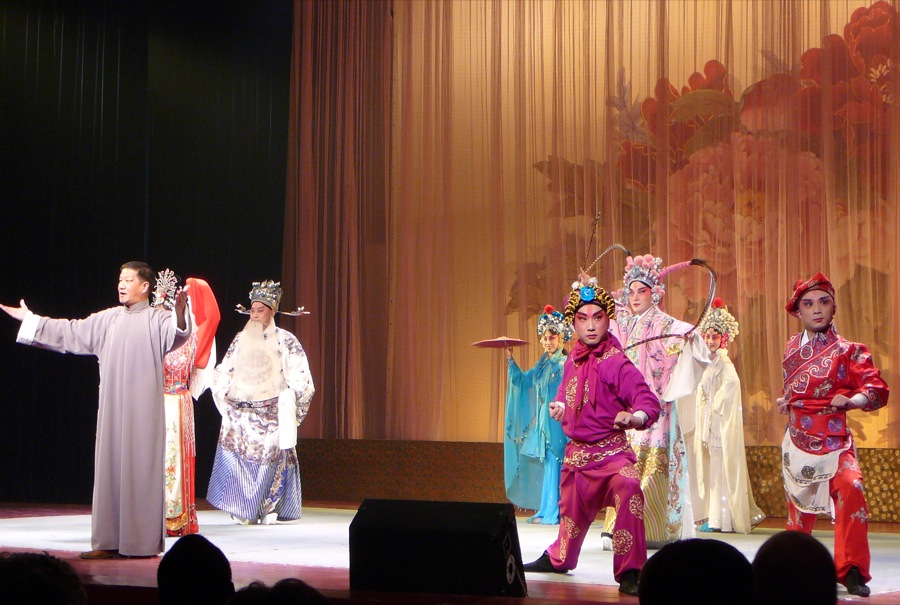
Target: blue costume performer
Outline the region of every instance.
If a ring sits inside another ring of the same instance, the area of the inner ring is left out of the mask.
[[[559,422],[550,417],[549,405],[554,399],[560,383],[566,355],[562,347],[571,337],[572,331],[562,314],[547,304],[544,314],[539,318],[537,331],[545,351],[535,365],[524,373],[513,358],[511,348],[507,349],[508,363],[508,382],[504,444],[506,493],[509,500],[520,507],[537,511],[528,521],[533,523],[554,524],[559,523],[559,493],[560,471],[567,441]]]

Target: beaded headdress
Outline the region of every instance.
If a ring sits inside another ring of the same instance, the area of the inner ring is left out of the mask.
[[[155,288],[153,294],[152,306],[156,307],[161,306],[168,310],[173,310],[175,303],[175,295],[180,284],[181,280],[173,271],[168,268],[158,273]]]
[[[794,285],[794,291],[792,295],[786,303],[785,308],[792,315],[797,312],[800,299],[807,292],[811,290],[821,290],[827,293],[833,298],[835,298],[835,288],[831,281],[822,272],[818,272],[807,280],[797,280]]]
[[[645,284],[651,288],[652,296],[651,300],[654,305],[658,305],[665,294],[665,286],[660,282],[664,273],[661,258],[648,254],[641,256],[627,257],[625,270],[623,276],[623,289],[620,297],[623,305],[627,306],[628,289],[633,282],[638,281]]]
[[[738,323],[734,316],[729,312],[724,302],[721,298],[715,298],[712,303],[710,310],[704,317],[699,326],[700,333],[705,334],[710,328],[727,337],[727,342],[733,342],[734,338],[739,334]]]
[[[249,293],[249,298],[251,302],[259,302],[269,307],[276,313],[293,316],[306,315],[311,314],[301,306],[294,311],[279,311],[280,304],[283,292],[279,282],[271,280],[266,280],[261,282],[253,282],[251,291]],[[245,314],[249,314],[250,310],[238,304],[235,310],[240,313]]]
[[[593,304],[598,306],[604,310],[610,319],[615,318],[615,303],[612,297],[601,287],[597,286],[597,278],[591,277],[586,284],[579,281],[573,282],[572,289],[567,300],[564,316],[567,323],[571,325],[573,322],[575,314],[579,308],[589,304]]]
[[[279,282],[275,282],[270,280],[260,282],[253,282],[251,291],[249,293],[249,298],[251,302],[259,302],[269,307],[277,313],[279,307],[283,292]]]
[[[571,339],[572,335],[572,328],[566,321],[564,315],[558,311],[556,311],[552,305],[546,305],[544,309],[544,314],[539,317],[537,328],[538,335],[541,336],[548,330],[557,334],[561,337],[564,343]]]

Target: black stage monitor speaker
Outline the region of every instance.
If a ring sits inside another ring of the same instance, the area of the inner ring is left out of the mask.
[[[349,528],[350,572],[350,589],[354,590],[526,597],[527,591],[513,506],[509,504],[366,499],[359,508]]]

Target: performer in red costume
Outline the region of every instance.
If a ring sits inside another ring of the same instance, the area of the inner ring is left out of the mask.
[[[795,282],[793,294],[786,304],[786,311],[802,320],[805,329],[788,340],[783,359],[784,395],[776,401],[780,413],[790,415],[782,446],[783,473],[788,500],[787,529],[811,533],[818,513],[829,513],[833,501],[835,524],[834,558],[839,582],[845,585],[850,594],[866,597],[870,595],[870,552],[867,535],[868,510],[863,490],[862,476],[857,462],[853,437],[846,420],[847,410],[874,411],[886,405],[889,390],[865,345],[849,341],[838,334],[832,322],[836,309],[834,286],[823,273],[816,273],[811,279]]]
[[[188,310],[194,330],[185,344],[167,354],[164,361],[164,397],[166,436],[165,447],[165,496],[166,536],[176,537],[198,533],[199,527],[196,510],[195,479],[196,452],[194,422],[194,402],[210,385],[214,375],[215,359],[215,333],[220,320],[218,304],[207,281],[197,278],[187,278]],[[152,305],[171,310],[180,279],[169,268],[158,274]]]
[[[587,283],[575,282],[564,312],[566,321],[574,326],[578,341],[565,362],[563,377],[555,401],[550,404],[550,415],[562,424],[563,431],[571,440],[566,446],[560,482],[560,523],[558,538],[540,558],[524,567],[525,571],[565,573],[576,567],[581,548],[591,524],[600,510],[607,507],[614,507],[617,513],[613,536],[613,556],[614,576],[623,594],[637,595],[639,573],[646,560],[646,542],[644,524],[644,500],[640,485],[640,477],[635,468],[635,455],[626,438],[625,429],[643,430],[657,421],[660,411],[659,400],[647,384],[640,372],[622,351],[618,340],[607,331],[615,309],[614,300],[592,280]]]

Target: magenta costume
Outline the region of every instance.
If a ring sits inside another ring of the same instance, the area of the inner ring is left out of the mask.
[[[644,427],[650,427],[660,415],[659,400],[646,383],[640,372],[622,351],[618,341],[609,333],[596,347],[590,348],[579,341],[565,362],[563,378],[556,399],[565,403],[565,411],[561,422],[564,432],[571,440],[566,447],[561,474],[560,495],[560,525],[558,538],[547,550],[554,568],[558,570],[575,569],[589,527],[601,508],[614,507],[617,513],[613,534],[613,559],[614,575],[617,583],[627,571],[641,569],[646,561],[646,542],[643,515],[643,496],[640,485],[640,477],[634,466],[636,458],[624,431],[615,427],[614,420],[619,411],[642,412],[648,415]]]

